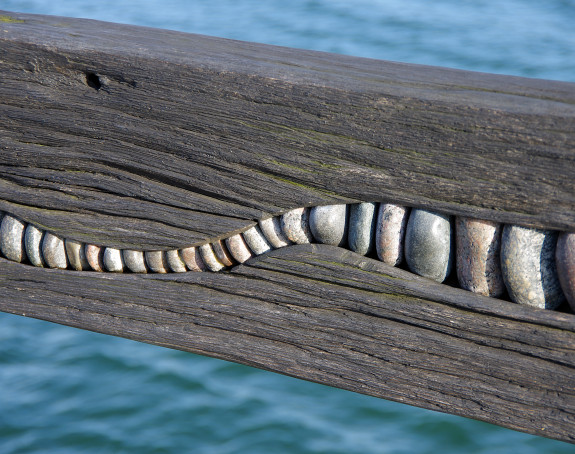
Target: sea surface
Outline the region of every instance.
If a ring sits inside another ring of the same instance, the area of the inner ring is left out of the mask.
[[[74,329],[46,322],[0,313],[0,453],[255,453],[574,453],[574,446],[517,432],[484,423],[411,407],[303,381],[223,361]],[[415,0],[295,0],[291,1],[191,0],[0,0],[0,9],[98,19],[382,59],[575,82],[575,0]]]

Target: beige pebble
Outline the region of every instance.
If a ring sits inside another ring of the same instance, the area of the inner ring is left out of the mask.
[[[243,232],[242,234],[246,244],[255,255],[260,255],[265,253],[271,250],[271,246],[265,238],[261,232],[258,226],[254,226],[249,229]]]
[[[144,256],[144,252],[139,250],[122,250],[122,255],[125,266],[133,273],[147,273],[147,269]]]
[[[107,271],[120,273],[123,272],[124,266],[121,250],[114,248],[106,247],[103,254],[103,261],[104,267]]]
[[[69,263],[72,269],[79,271],[88,270],[90,267],[85,254],[85,249],[84,244],[73,240],[65,239],[65,247]]]
[[[205,244],[201,246],[200,245],[199,249],[201,257],[207,268],[211,271],[215,272],[219,271],[225,267],[217,258],[210,244]]]
[[[103,257],[103,248],[99,246],[91,244],[86,244],[85,249],[85,254],[89,264],[91,268],[95,271],[100,272],[104,272]]]
[[[167,258],[164,251],[145,251],[144,254],[146,264],[150,271],[154,273],[164,274],[169,271],[169,266],[167,262]]]
[[[310,211],[309,208],[297,208],[282,215],[281,220],[282,232],[289,240],[297,244],[305,244],[313,242],[313,236],[310,229],[309,222],[309,215]]]
[[[178,250],[170,250],[166,252],[166,256],[168,265],[171,271],[178,273],[182,273],[187,271],[186,265],[180,256]]]
[[[245,241],[241,234],[237,234],[230,237],[225,240],[227,248],[237,262],[243,263],[253,257],[253,256]]]
[[[234,263],[233,257],[231,255],[227,250],[226,246],[222,240],[219,240],[212,243],[212,247],[217,259],[225,266],[232,266]]]
[[[293,243],[282,233],[281,227],[281,219],[278,217],[273,217],[263,220],[259,221],[259,226],[263,234],[273,248],[278,248],[287,246]]]
[[[405,234],[410,212],[410,208],[391,204],[386,204],[382,203],[379,207],[377,218],[376,231],[376,249],[379,259],[385,263],[393,266],[397,266],[404,260],[404,242]]]
[[[186,266],[190,271],[200,272],[206,270],[206,266],[202,259],[198,248],[194,247],[188,247],[180,250],[180,255]]]
[[[60,238],[46,231],[42,241],[42,255],[47,265],[51,268],[66,269],[68,264],[66,251],[64,241]]]

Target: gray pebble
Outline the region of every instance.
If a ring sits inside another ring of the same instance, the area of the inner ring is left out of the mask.
[[[243,263],[253,257],[253,256],[244,239],[241,234],[237,234],[230,237],[225,240],[227,248],[236,261],[240,263]]]
[[[169,266],[167,262],[166,254],[162,251],[145,251],[144,255],[147,266],[151,272],[155,273],[166,274],[169,270]]]
[[[392,266],[397,266],[403,261],[404,253],[404,241],[410,209],[406,207],[390,204],[385,204],[381,203],[379,207],[377,219],[376,236],[376,249],[379,259],[385,263]]]
[[[106,247],[103,254],[103,263],[106,270],[112,272],[116,272],[120,273],[123,272],[124,266],[121,250],[116,248]]]
[[[411,271],[419,275],[442,283],[451,272],[454,255],[452,222],[450,216],[419,209],[413,209],[410,215],[406,230],[405,243],[405,254],[408,266]]]
[[[122,255],[125,266],[133,273],[147,273],[147,268],[145,263],[144,252],[137,250],[122,250]]]
[[[205,270],[206,266],[202,259],[198,248],[194,247],[188,247],[180,250],[180,255],[186,266],[190,271],[200,272]]]
[[[166,251],[166,255],[167,261],[169,267],[173,272],[180,273],[186,272],[187,270],[186,266],[179,254],[179,250],[170,250]]]
[[[372,251],[374,243],[375,229],[377,218],[376,211],[377,203],[362,203],[350,205],[348,242],[350,250],[362,255],[367,255]]]
[[[255,255],[260,255],[265,253],[271,250],[271,246],[265,238],[258,226],[254,226],[249,229],[243,232],[242,235],[246,243],[251,250]]]
[[[518,303],[540,308],[551,309],[557,308],[565,299],[558,279],[555,256],[558,232],[528,228],[510,225],[506,225],[503,229],[501,255],[501,264],[504,281],[512,301]]]
[[[285,247],[292,243],[283,233],[281,229],[281,219],[278,217],[273,217],[263,220],[259,220],[259,226],[263,234],[268,241],[272,247],[277,248]]]
[[[87,244],[85,247],[85,251],[86,257],[91,268],[95,271],[100,272],[104,272],[103,255],[103,248],[97,245]]]
[[[311,208],[309,224],[312,234],[316,241],[325,244],[336,246],[340,246],[345,245],[347,233],[347,205],[341,204],[337,205],[319,206]]]
[[[39,267],[44,267],[45,263],[41,251],[42,238],[45,232],[30,224],[26,227],[25,236],[25,246],[26,254],[28,258],[32,265]]]
[[[305,244],[313,242],[313,237],[309,225],[309,208],[297,208],[282,215],[281,220],[282,233],[292,242],[298,244]]]
[[[85,253],[85,249],[84,244],[73,240],[65,239],[65,247],[69,263],[72,269],[79,271],[91,269],[87,259]]]
[[[217,258],[210,244],[205,244],[201,246],[200,245],[199,249],[201,257],[206,266],[210,271],[215,272],[219,271],[225,267]]]
[[[48,267],[53,268],[66,269],[68,264],[67,261],[67,256],[64,241],[60,238],[48,232],[45,232],[42,242],[42,255]]]
[[[563,232],[559,234],[556,252],[556,262],[558,274],[561,286],[564,293],[572,310],[575,311],[575,233]]]
[[[4,256],[8,259],[17,262],[22,262],[26,257],[24,243],[24,232],[26,228],[26,224],[18,219],[6,214],[2,219],[0,226],[0,248]]]

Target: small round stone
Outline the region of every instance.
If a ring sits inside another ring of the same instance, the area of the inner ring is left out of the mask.
[[[316,241],[325,244],[336,246],[341,246],[345,244],[347,235],[347,205],[343,204],[338,205],[318,206],[311,209],[309,224],[312,234]]]
[[[44,233],[45,232],[30,224],[26,227],[25,236],[25,248],[26,254],[28,258],[32,265],[39,267],[44,267],[45,263],[41,251],[41,245]]]
[[[225,240],[227,248],[236,261],[240,263],[243,263],[253,257],[253,256],[245,241],[241,234],[237,234],[230,237]]]
[[[219,271],[225,267],[217,258],[210,244],[205,244],[201,246],[200,245],[199,249],[201,257],[206,266],[210,271],[215,272]]]
[[[563,302],[565,298],[560,285],[556,267],[555,256],[558,232],[510,225],[505,225],[502,235],[501,260],[503,279],[512,300],[517,303],[545,309],[555,309]]]
[[[42,255],[48,267],[62,269],[66,269],[68,264],[66,251],[64,241],[60,238],[48,232],[45,232],[42,242]]]
[[[86,270],[90,268],[89,264],[86,257],[84,244],[73,240],[65,239],[65,247],[69,263],[72,269],[79,271]]]
[[[413,209],[410,214],[405,237],[405,254],[407,263],[410,270],[419,275],[442,283],[451,272],[454,255],[452,222],[450,216],[419,209]]]
[[[179,254],[179,250],[170,250],[166,252],[166,256],[169,268],[174,272],[178,273],[182,273],[187,271],[186,266]]]
[[[282,233],[292,242],[298,244],[305,244],[313,242],[313,237],[309,225],[309,208],[298,208],[282,214],[281,221]]]
[[[125,265],[131,272],[136,273],[147,273],[147,268],[145,263],[144,252],[137,250],[122,250],[122,257]]]
[[[231,255],[227,250],[226,246],[222,240],[219,240],[212,243],[212,247],[217,259],[225,266],[232,266],[234,263],[233,257]]]
[[[494,222],[461,217],[456,217],[456,267],[459,284],[464,289],[483,295],[493,297],[500,297],[505,291],[505,286],[503,280],[500,263],[500,254],[502,225]]]
[[[194,247],[188,247],[180,250],[180,255],[186,266],[190,271],[200,272],[206,270],[206,266],[202,259],[198,248]]]
[[[271,250],[271,246],[265,238],[258,226],[254,226],[249,229],[243,232],[242,235],[246,243],[252,252],[256,255],[260,255],[265,253]]]
[[[562,232],[559,235],[556,252],[556,263],[560,284],[572,310],[575,311],[575,233]]]
[[[164,274],[168,272],[169,268],[166,255],[163,251],[145,251],[144,255],[147,266],[151,272],[157,273]]]
[[[99,246],[90,244],[86,244],[85,249],[85,254],[89,264],[91,268],[95,271],[100,272],[104,272],[103,255],[103,248]]]
[[[26,224],[18,219],[6,214],[2,219],[0,226],[0,248],[4,256],[8,259],[17,262],[22,262],[26,257],[24,243],[24,233],[26,228]]]
[[[376,249],[379,259],[385,263],[392,266],[397,266],[403,261],[404,255],[404,241],[407,224],[409,217],[410,209],[406,207],[381,203],[378,211],[376,233]]]
[[[116,272],[120,273],[123,272],[124,266],[121,250],[114,248],[106,247],[103,254],[103,263],[106,270],[112,272]]]
[[[376,223],[377,219],[376,213],[377,203],[362,203],[350,205],[349,226],[348,239],[349,249],[361,255],[367,255],[373,250]]]
[[[263,234],[272,247],[277,248],[288,246],[293,243],[282,233],[281,227],[281,219],[278,217],[274,217],[259,221],[259,226]]]

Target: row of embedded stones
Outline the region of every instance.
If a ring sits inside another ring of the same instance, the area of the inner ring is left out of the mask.
[[[123,250],[83,243],[61,238],[7,214],[0,213],[0,249],[5,257],[16,262],[28,261],[34,266],[64,269],[144,273],[150,272],[159,273],[197,271],[218,271],[274,249],[290,245],[317,242],[348,248],[361,255],[369,255],[375,252],[380,260],[392,266],[398,266],[405,260],[409,269],[417,274],[441,283],[450,275],[455,261],[459,283],[463,289],[498,298],[507,291],[514,302],[549,309],[557,308],[566,298],[575,310],[575,234],[535,229],[447,215],[389,204],[361,203],[352,205],[335,205],[295,209],[280,216],[259,221],[258,225],[228,238],[200,246],[166,251]]]

